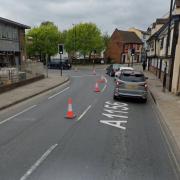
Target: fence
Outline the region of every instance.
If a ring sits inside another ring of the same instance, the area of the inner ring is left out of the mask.
[[[25,63],[24,63],[18,67],[0,68],[0,87],[16,83],[23,81],[24,81],[38,77],[44,74],[44,67],[42,63],[38,62],[27,62]]]

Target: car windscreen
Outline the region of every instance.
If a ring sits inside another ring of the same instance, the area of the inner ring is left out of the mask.
[[[113,69],[117,69],[121,67],[121,65],[119,64],[114,64],[113,67]]]
[[[122,74],[120,78],[122,81],[131,82],[144,82],[145,80],[145,78],[143,74],[124,74],[126,73]]]
[[[60,63],[60,61],[59,59],[51,59],[51,61],[49,62],[56,63]],[[64,63],[69,61],[62,59],[61,62],[62,62]]]

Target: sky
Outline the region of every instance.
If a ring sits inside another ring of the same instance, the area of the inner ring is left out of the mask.
[[[61,30],[69,29],[75,24],[82,22],[91,22],[96,23],[103,33],[107,32],[109,35],[113,32],[115,28],[126,30],[131,27],[135,27],[143,30],[147,29],[149,25],[153,23],[155,19],[161,17],[169,11],[170,0],[0,0],[0,17],[7,18],[33,27],[38,25],[44,21],[53,21],[59,28]]]

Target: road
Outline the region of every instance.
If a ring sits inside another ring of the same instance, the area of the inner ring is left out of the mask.
[[[150,96],[147,104],[140,103],[135,101],[123,101],[115,102],[113,99],[113,79],[106,76],[107,83],[100,84],[101,93],[95,93],[94,88],[96,81],[100,78],[101,74],[105,74],[104,70],[98,70],[97,75],[92,75],[92,71],[88,70],[82,70],[77,72],[73,71],[66,72],[71,76],[71,82],[63,86],[6,110],[0,112],[0,179],[4,180],[99,180],[177,180],[178,178],[174,166],[174,162],[159,122],[159,117],[155,106]],[[76,119],[66,119],[67,105],[68,98],[72,98],[73,102],[73,110],[76,115]]]

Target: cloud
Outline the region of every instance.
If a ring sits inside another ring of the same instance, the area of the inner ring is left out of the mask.
[[[147,29],[148,25],[150,25],[156,18],[160,17],[168,11],[169,7],[169,1],[159,0],[151,0],[151,2],[148,0],[90,0],[26,0],[0,0],[0,16],[14,20],[31,26],[35,26],[39,24],[43,21],[49,20],[53,22],[58,25],[61,30],[67,28],[72,27],[72,24],[82,22],[94,22],[100,27],[103,32],[107,32],[111,33],[116,28],[122,29],[126,29],[129,27],[135,27],[143,29]]]

